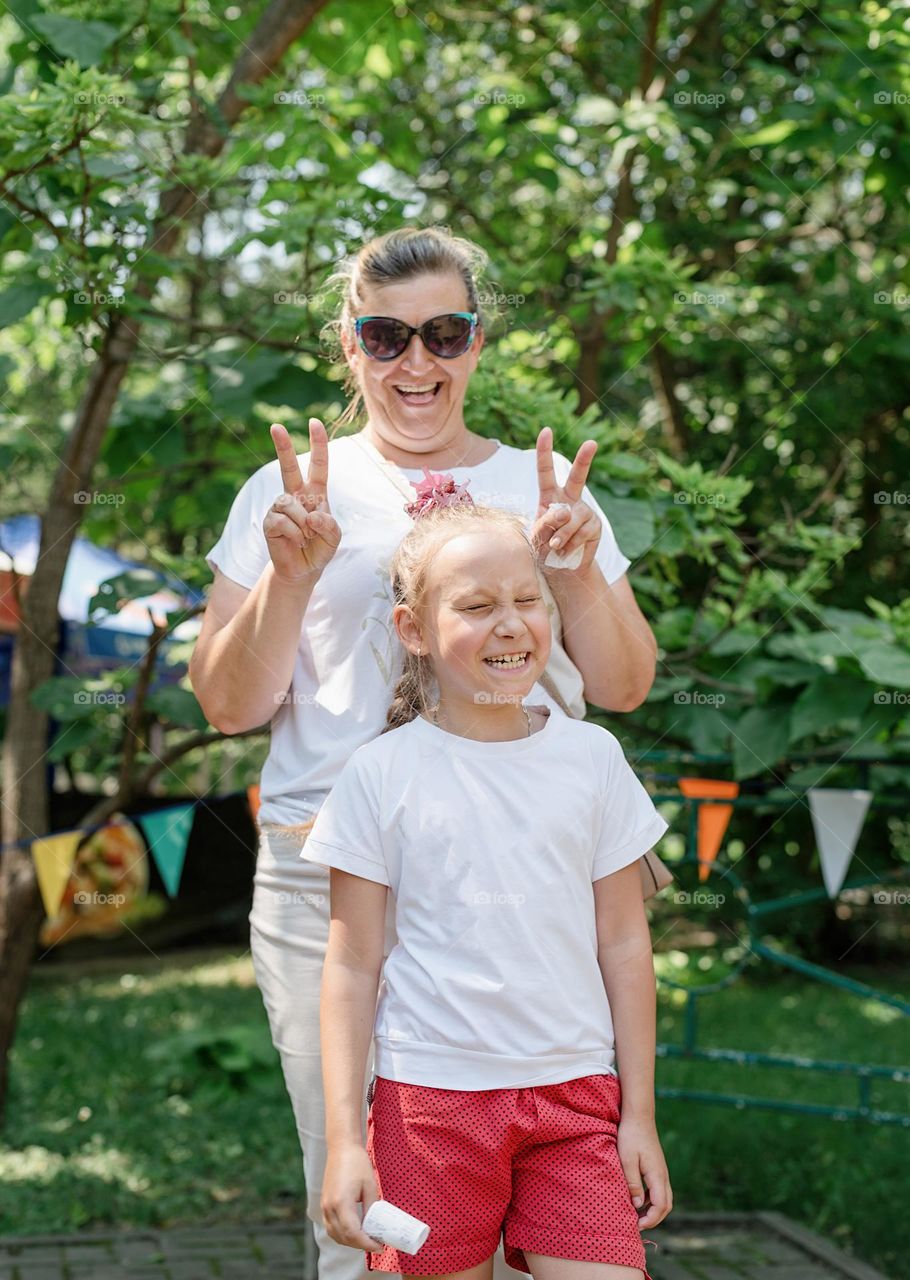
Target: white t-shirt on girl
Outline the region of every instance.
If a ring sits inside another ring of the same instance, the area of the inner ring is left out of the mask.
[[[270,751],[261,776],[259,821],[289,825],[306,821],[318,809],[353,750],[381,733],[403,663],[403,651],[390,617],[393,605],[389,575],[391,556],[413,522],[403,508],[408,498],[397,488],[382,465],[350,435],[329,441],[328,504],[343,533],[339,548],[315,586],[304,619],[291,685],[272,720]],[[262,525],[271,504],[283,489],[277,458],[254,473],[238,492],[219,540],[206,555],[207,563],[244,588],[252,589],[270,560]],[[476,465],[448,469],[457,483],[466,483],[474,501],[518,511],[531,527],[539,504],[535,451],[501,445],[489,459]],[[582,499],[599,514],[604,527],[596,559],[608,583],[619,580],[631,563],[621,552],[607,519],[586,486]],[[554,452],[554,468],[558,484],[566,480],[571,464],[563,455]],[[536,684],[527,700],[559,710],[546,691]],[[407,480],[422,480],[421,467],[403,470]],[[304,478],[308,475],[308,453],[297,457]]]
[[[397,1081],[441,1088],[473,1090],[541,1086],[593,1074],[616,1073],[612,1017],[599,965],[592,882],[637,860],[657,842],[668,827],[627,762],[615,736],[598,725],[551,712],[544,727],[527,738],[505,742],[476,741],[448,733],[420,717],[367,743],[353,754],[320,811],[300,856],[388,886],[395,899],[397,943],[386,961],[375,1023],[376,1074]]]

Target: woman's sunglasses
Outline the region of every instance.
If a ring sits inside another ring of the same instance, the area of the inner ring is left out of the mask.
[[[361,317],[356,320],[355,329],[360,346],[370,358],[387,361],[397,358],[406,350],[414,334],[418,334],[429,352],[440,358],[452,359],[464,354],[472,344],[478,321],[477,313],[449,313],[432,318],[415,328],[397,319],[386,317]]]

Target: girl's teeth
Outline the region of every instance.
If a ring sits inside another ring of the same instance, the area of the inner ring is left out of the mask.
[[[512,658],[507,658],[485,659],[485,661],[492,665],[511,667],[517,667],[523,665],[526,659],[527,655],[525,654],[520,656]]]

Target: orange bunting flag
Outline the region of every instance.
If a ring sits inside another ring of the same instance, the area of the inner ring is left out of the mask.
[[[260,787],[257,783],[247,787],[246,791],[251,815],[255,823],[260,806]]]
[[[30,844],[38,882],[47,917],[52,918],[57,915],[74,863],[77,848],[84,833],[78,830],[37,839]]]
[[[697,806],[698,875],[701,883],[710,875],[711,865],[715,861],[733,811],[733,806],[728,804],[710,804],[702,803]],[[700,778],[679,778],[678,782],[680,790],[687,798],[703,800],[730,799],[738,796],[740,788],[738,782]]]

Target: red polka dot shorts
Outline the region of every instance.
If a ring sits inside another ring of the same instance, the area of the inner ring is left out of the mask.
[[[430,1276],[465,1270],[494,1255],[502,1233],[507,1263],[529,1273],[523,1250],[550,1256],[637,1268],[649,1280],[638,1222],[616,1147],[621,1098],[620,1081],[616,1075],[600,1074],[546,1086],[478,1091],[446,1090],[376,1078],[369,1112],[367,1149],[375,1170],[381,1197],[430,1225],[430,1237],[413,1256],[389,1247],[366,1255],[368,1270]]]

